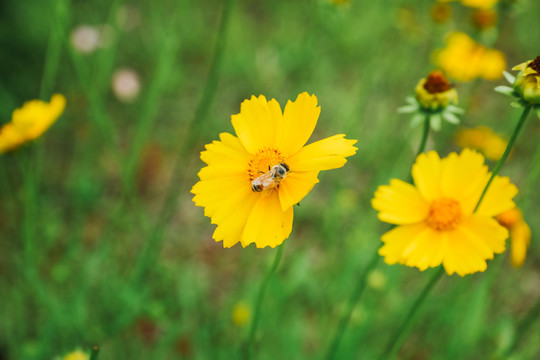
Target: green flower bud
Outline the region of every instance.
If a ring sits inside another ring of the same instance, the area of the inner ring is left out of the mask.
[[[516,66],[511,70],[517,70],[519,71],[513,84],[513,87],[518,94],[527,102],[531,104],[540,104],[540,55],[533,60],[527,61]]]

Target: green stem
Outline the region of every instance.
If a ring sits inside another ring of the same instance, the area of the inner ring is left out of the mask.
[[[186,166],[184,156],[177,156],[172,173],[171,181],[166,192],[164,204],[158,217],[157,223],[152,230],[146,251],[143,251],[134,272],[134,278],[136,282],[147,272],[161,247],[165,226],[167,225],[174,214],[179,196],[184,183],[175,180],[181,178]],[[218,37],[216,41],[214,55],[210,71],[201,100],[198,105],[195,115],[191,124],[195,124],[199,125],[205,118],[216,91],[217,83],[219,75],[219,71],[223,55],[228,24],[233,3],[233,0],[227,0],[224,5],[220,25],[218,31]],[[190,133],[189,129],[182,129],[185,134]],[[189,147],[185,143],[183,148],[186,152]],[[191,139],[198,137],[192,133]]]
[[[356,304],[359,300],[367,284],[367,277],[375,268],[380,257],[377,249],[373,254],[371,259],[363,272],[357,285],[348,301],[346,310],[343,314],[339,322],[338,327],[327,351],[325,359],[333,359],[335,356],[342,338],[349,323]],[[423,127],[422,137],[415,158],[419,155],[424,152],[426,146],[430,128],[430,114],[426,114]]]
[[[338,325],[337,329],[326,354],[325,359],[334,359],[342,338],[349,323],[354,309],[362,294],[366,286],[368,276],[376,266],[380,258],[378,250],[374,252],[372,257],[362,274],[356,286],[349,299],[345,312],[343,313]]]
[[[440,267],[430,280],[415,302],[401,326],[394,334],[388,343],[384,352],[379,359],[384,360],[392,359],[401,346],[413,324],[413,321],[418,311],[421,307],[429,294],[444,272],[444,268]]]
[[[540,316],[540,298],[529,312],[522,318],[517,327],[516,334],[513,338],[511,342],[506,349],[503,354],[503,359],[509,359],[511,355],[525,336],[529,331],[532,325],[535,324]]]
[[[490,185],[493,180],[497,175],[500,169],[507,158],[524,123],[531,109],[531,105],[524,108],[522,115],[521,115],[508,143],[504,153],[500,159],[499,159],[494,168],[491,176],[481,195],[481,196],[474,210],[475,213],[482,201]]]
[[[246,360],[252,357],[253,344],[257,327],[259,322],[261,311],[262,303],[269,283],[273,275],[276,271],[279,265],[282,256],[284,245],[280,245],[277,250],[273,262],[261,284],[259,291],[251,325],[248,338],[244,348],[245,353],[244,357]]]
[[[92,348],[91,355],[89,360],[97,360],[99,353],[100,350],[98,346],[96,345],[95,344]]]
[[[423,127],[423,131],[421,141],[417,152],[415,158],[419,155],[424,152],[428,137],[429,133],[430,125],[430,114],[426,114]]]

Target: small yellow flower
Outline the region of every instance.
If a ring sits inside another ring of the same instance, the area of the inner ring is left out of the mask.
[[[250,309],[248,305],[243,302],[239,302],[234,306],[232,314],[232,320],[235,325],[239,327],[241,327],[245,326],[248,322],[250,318]]]
[[[396,179],[391,180],[390,185],[378,187],[371,204],[378,212],[379,220],[399,226],[382,235],[384,246],[378,251],[388,265],[398,263],[418,268],[422,271],[442,264],[449,275],[456,273],[462,276],[485,270],[487,266],[486,260],[493,258],[494,254],[504,252],[508,231],[495,220],[494,216],[514,207],[512,199],[517,193],[517,188],[505,177],[495,177],[481,204],[475,213],[474,210],[491,175],[485,165],[483,156],[471,149],[464,149],[460,154],[452,153],[442,160],[435,151],[419,155],[411,171],[415,186]]]
[[[466,6],[467,7],[483,9],[490,9],[494,7],[498,1],[499,0],[461,0],[462,5]],[[442,2],[443,3],[447,2],[456,1],[454,0],[438,0],[438,2]]]
[[[505,151],[508,142],[492,131],[489,127],[484,126],[480,126],[475,128],[464,128],[458,131],[455,138],[457,145],[463,148],[467,147],[481,151],[488,159],[495,160],[499,160]]]
[[[475,8],[485,9],[489,9],[493,8],[496,4],[498,0],[461,0],[461,3],[465,6]]]
[[[47,103],[40,100],[34,100],[26,102],[23,107],[13,111],[11,122],[4,125],[0,130],[0,154],[7,152],[39,137],[53,124],[62,113],[65,107],[66,101],[64,95],[56,94],[51,97],[51,102]]]
[[[517,268],[522,266],[526,258],[527,251],[531,238],[531,230],[528,224],[524,221],[522,212],[516,207],[499,214],[497,217],[498,222],[509,230],[511,242],[511,265]]]
[[[346,157],[356,154],[355,140],[347,140],[342,133],[304,146],[314,130],[320,113],[316,97],[305,92],[300,94],[294,102],[288,101],[284,113],[276,100],[267,101],[263,95],[243,101],[240,113],[232,116],[232,124],[238,137],[225,133],[220,133],[220,140],[206,145],[206,151],[201,152],[201,159],[208,165],[198,173],[200,180],[192,189],[194,204],[205,208],[205,213],[217,227],[213,235],[215,241],[223,241],[224,247],[230,247],[239,242],[244,248],[253,242],[259,248],[268,246],[273,247],[280,245],[291,233],[293,218],[293,206],[298,203],[308,194],[318,181],[319,171],[342,167],[347,162]]]
[[[453,85],[451,85],[441,71],[432,71],[427,77],[420,80],[415,89],[416,98],[425,109],[436,110],[447,107],[449,105],[456,105],[458,102],[458,95],[456,90]]]
[[[519,72],[515,79],[513,86],[516,91],[523,97],[523,99],[531,104],[540,104],[540,55],[534,59],[520,64],[512,68],[512,70],[518,70]]]
[[[477,43],[465,33],[459,32],[454,32],[449,35],[446,41],[446,47],[435,52],[434,57],[434,62],[449,76],[458,81],[466,82],[477,78],[481,78],[489,80],[495,80],[501,78],[506,67],[506,61],[503,53],[497,50],[488,49]]]
[[[89,360],[89,355],[84,352],[80,350],[77,350],[66,355],[63,359],[64,360]]]

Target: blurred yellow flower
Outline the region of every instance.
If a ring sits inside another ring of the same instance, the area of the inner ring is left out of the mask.
[[[512,70],[518,70],[519,72],[515,79],[513,86],[516,91],[522,96],[525,101],[531,104],[540,104],[540,55],[533,60],[530,60],[513,67]]]
[[[498,0],[461,0],[461,2],[464,6],[476,8],[489,9],[494,7]]]
[[[475,8],[486,9],[490,9],[494,7],[498,1],[499,0],[461,0],[462,5],[469,7]],[[438,2],[444,3],[453,1],[455,0],[438,0]]]
[[[511,243],[511,264],[515,267],[521,267],[526,259],[527,250],[530,244],[531,236],[531,230],[528,224],[524,221],[522,211],[516,207],[499,214],[497,217],[498,222],[509,230]]]
[[[449,35],[446,41],[446,48],[435,51],[434,58],[435,64],[446,72],[448,76],[458,81],[466,82],[477,78],[481,78],[489,80],[495,80],[501,78],[506,67],[506,61],[503,53],[497,50],[488,49],[477,43],[470,37],[466,34],[461,32],[454,32]]]
[[[471,148],[481,151],[488,159],[495,160],[499,160],[505,151],[508,142],[492,131],[489,127],[484,126],[480,126],[475,128],[463,128],[456,133],[455,140],[457,145],[463,148]]]
[[[442,264],[449,275],[456,273],[462,276],[485,270],[487,266],[486,259],[493,259],[494,253],[504,253],[508,231],[495,220],[494,216],[514,207],[512,199],[517,193],[517,188],[505,177],[495,177],[476,212],[474,210],[491,175],[484,163],[484,157],[473,150],[465,149],[460,154],[452,153],[442,160],[435,151],[419,155],[411,171],[415,186],[396,179],[391,180],[390,185],[378,187],[371,204],[378,212],[379,220],[399,226],[382,235],[383,247],[378,251],[388,265],[398,263],[418,268],[422,271]]]
[[[243,302],[239,302],[234,306],[232,314],[232,320],[235,325],[239,327],[241,327],[245,326],[248,322],[250,318],[250,309],[248,305]]]
[[[47,103],[40,100],[32,100],[25,103],[22,108],[19,108],[13,111],[11,122],[4,125],[0,130],[0,154],[16,148],[25,143],[35,139],[42,135],[57,119],[62,113],[65,107],[66,101],[64,95],[56,94],[51,97],[51,102]]]
[[[89,360],[89,355],[84,352],[80,350],[77,350],[66,355],[63,359],[64,360]]]
[[[316,97],[305,92],[300,94],[294,102],[289,101],[283,113],[275,98],[268,102],[263,95],[243,101],[240,113],[232,116],[232,124],[238,137],[225,133],[220,133],[220,140],[206,145],[206,151],[201,152],[201,159],[208,165],[198,173],[200,180],[192,189],[194,204],[205,208],[205,215],[211,218],[211,222],[218,225],[213,235],[215,241],[223,241],[224,247],[230,247],[239,242],[244,248],[253,242],[259,248],[268,246],[273,247],[280,245],[291,233],[293,218],[293,206],[301,201],[311,190],[318,181],[319,171],[342,167],[347,162],[346,157],[356,154],[355,140],[347,140],[342,133],[304,146],[314,130],[320,113]]]

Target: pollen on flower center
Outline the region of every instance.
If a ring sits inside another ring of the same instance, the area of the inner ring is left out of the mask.
[[[460,223],[463,217],[463,214],[460,206],[458,202],[452,199],[442,198],[443,199],[436,200],[431,203],[427,219],[427,224],[435,230],[443,231],[452,229]]]
[[[527,66],[531,68],[538,73],[540,73],[540,56],[537,56],[531,63]]]
[[[432,71],[427,77],[424,85],[424,89],[431,94],[441,93],[450,90],[453,86],[448,82],[446,78],[441,71]]]
[[[264,173],[268,172],[273,166],[279,164],[284,161],[285,157],[276,149],[270,148],[263,148],[258,151],[249,161],[248,168],[249,180],[252,181]]]

